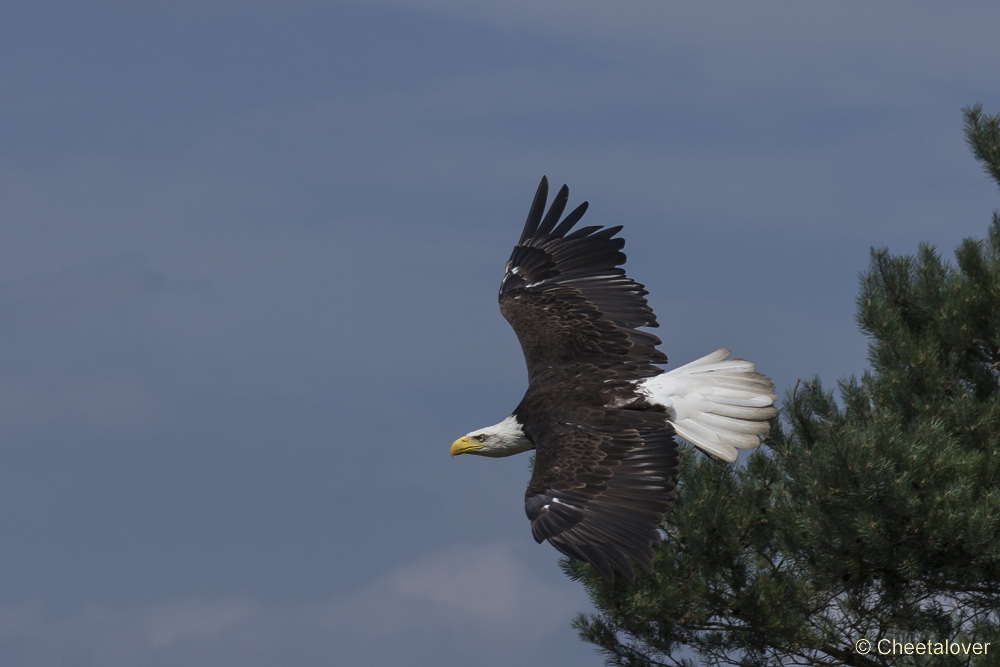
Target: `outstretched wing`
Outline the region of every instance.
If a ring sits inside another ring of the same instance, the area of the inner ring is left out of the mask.
[[[652,572],[653,544],[659,537],[658,530],[673,500],[678,458],[672,430],[661,412],[620,409],[575,408],[570,410],[536,414],[532,430],[536,445],[534,473],[526,493],[525,506],[536,542],[547,540],[564,555],[589,563],[608,580],[614,580],[613,567],[617,568],[631,581],[634,571],[627,557],[632,558],[645,572]]]
[[[568,187],[561,187],[546,214],[548,183],[543,176],[520,239],[509,260],[500,291],[500,310],[514,328],[523,349],[529,376],[529,389],[514,414],[536,446],[535,468],[524,500],[536,542],[547,540],[566,556],[591,563],[605,578],[613,579],[615,567],[630,579],[635,575],[630,558],[646,571],[652,571],[653,543],[673,499],[677,467],[677,448],[666,412],[649,406],[635,391],[636,381],[662,373],[654,364],[665,364],[668,358],[656,348],[659,338],[638,328],[658,326],[642,285],[625,276],[624,240],[615,237],[622,227],[573,229],[588,208],[585,202],[560,221],[568,200]]]
[[[587,210],[586,201],[560,221],[568,200],[568,189],[564,184],[543,217],[548,191],[548,180],[543,176],[520,239],[508,262],[499,295],[500,309],[517,334],[525,357],[530,383],[542,370],[567,363],[586,362],[602,368],[615,368],[619,375],[634,378],[650,377],[661,372],[653,364],[666,364],[667,357],[655,348],[661,341],[654,335],[636,328],[659,326],[645,298],[647,292],[642,285],[628,278],[621,266],[625,262],[624,239],[614,237],[622,228],[585,227],[571,231]]]

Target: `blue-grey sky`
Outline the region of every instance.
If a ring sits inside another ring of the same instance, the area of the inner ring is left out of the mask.
[[[999,196],[963,144],[960,108],[978,102],[1000,111],[997,3],[573,2],[434,0],[118,3],[6,2],[0,30],[0,453],[0,663],[8,667],[349,665],[362,667],[542,664],[585,667],[603,662],[568,626],[587,598],[558,572],[556,551],[533,543],[523,509],[527,457],[496,461],[446,455],[454,437],[507,416],[525,388],[523,359],[494,302],[502,268],[542,174],[571,187],[571,206],[587,198],[589,224],[624,224],[630,274],[649,288],[667,355],[681,364],[725,344],[773,377],[782,395],[801,377],[820,375],[827,384],[865,368],[865,342],[854,324],[854,297],[872,245],[909,253],[928,240],[948,255],[962,237],[983,234]]]

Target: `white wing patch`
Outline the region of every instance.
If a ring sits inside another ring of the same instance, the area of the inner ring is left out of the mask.
[[[669,419],[679,436],[705,451],[729,462],[735,461],[738,455],[737,449],[751,449],[757,447],[769,430],[768,420],[778,414],[773,405],[777,398],[771,380],[756,372],[753,363],[739,359],[727,359],[731,350],[720,348],[709,355],[666,373],[640,382],[637,388],[653,402],[666,407]]]

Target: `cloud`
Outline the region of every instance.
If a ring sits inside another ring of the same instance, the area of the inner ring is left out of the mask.
[[[443,665],[458,655],[482,665],[505,665],[511,660],[535,662],[546,638],[558,630],[565,631],[573,615],[587,604],[581,590],[569,585],[558,587],[536,580],[506,544],[462,546],[427,554],[347,594],[316,603],[270,603],[247,597],[194,598],[164,601],[134,608],[92,605],[72,615],[52,618],[38,601],[0,608],[0,656],[26,656],[16,665],[42,661],[59,647],[65,664],[70,653],[79,665],[168,665],[183,657],[185,664],[252,667],[297,655],[336,664],[406,665],[419,655]]]
[[[444,628],[460,628],[465,633],[524,641],[535,641],[566,622],[585,603],[580,595],[570,590],[541,583],[531,578],[505,545],[459,547],[431,554],[400,568],[354,594],[331,604],[319,614],[331,629],[349,629],[371,637],[388,638],[400,632],[434,632]]]
[[[254,601],[234,600],[225,600],[205,601],[188,600],[160,605],[152,608],[145,615],[146,637],[154,650],[181,641],[197,638],[210,638],[226,630],[245,622],[255,615],[260,613],[260,605]]]

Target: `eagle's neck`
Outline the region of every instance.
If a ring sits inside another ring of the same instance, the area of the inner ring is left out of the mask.
[[[534,444],[524,432],[521,425],[513,414],[497,424],[484,428],[479,432],[488,434],[488,449],[478,453],[494,457],[502,457],[514,455],[534,448]]]

